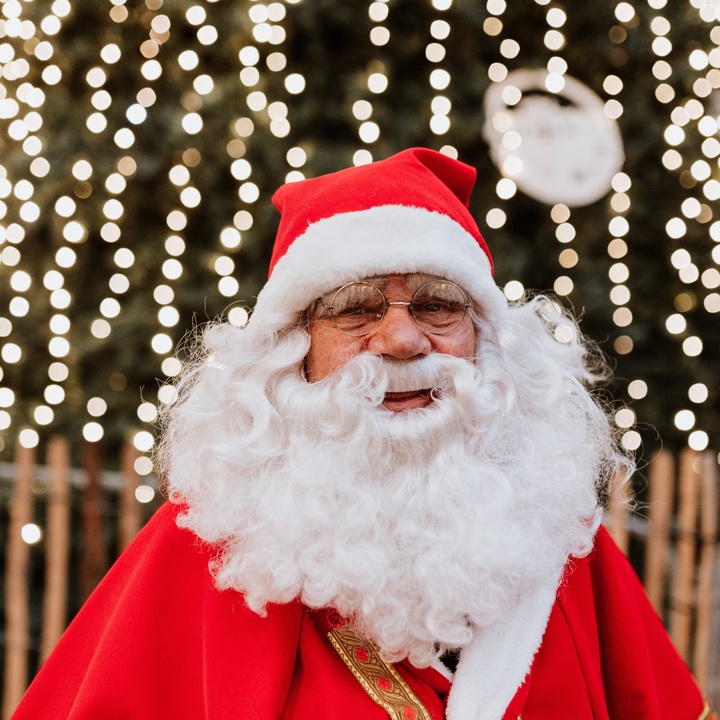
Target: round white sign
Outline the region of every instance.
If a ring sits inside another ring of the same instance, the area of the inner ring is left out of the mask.
[[[524,70],[511,71],[503,82],[492,84],[485,95],[486,117],[484,135],[489,144],[493,161],[504,175],[511,178],[523,193],[548,204],[564,203],[569,206],[589,205],[602,197],[610,190],[613,176],[622,168],[624,157],[622,138],[617,123],[605,115],[603,101],[588,87],[570,76],[563,76],[564,86],[556,92],[547,90],[548,73],[544,70]]]

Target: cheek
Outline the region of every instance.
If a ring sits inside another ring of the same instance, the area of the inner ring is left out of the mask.
[[[476,354],[476,336],[474,326],[471,324],[468,328],[463,327],[456,333],[451,333],[451,337],[445,336],[434,336],[440,338],[440,344],[437,348],[438,351],[451,356],[465,358],[474,358]]]
[[[340,368],[351,358],[363,351],[363,343],[357,339],[343,334],[339,331],[325,327],[317,323],[313,323],[309,329],[311,344],[305,360],[305,370],[308,381],[315,382],[322,380],[334,371]]]

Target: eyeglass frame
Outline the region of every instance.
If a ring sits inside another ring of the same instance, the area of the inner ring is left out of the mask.
[[[389,306],[404,306],[408,307],[410,314],[415,322],[422,331],[432,335],[445,335],[458,328],[466,318],[473,305],[468,298],[467,294],[457,283],[443,278],[434,278],[423,283],[415,290],[410,301],[388,301],[381,289],[367,280],[349,282],[339,287],[333,294],[332,302],[328,305],[322,302],[322,298],[318,298],[315,304],[323,308],[328,314],[310,318],[310,322],[328,317],[336,328],[341,332],[351,337],[363,337],[370,334],[378,328],[386,316]],[[438,331],[427,329],[420,324],[415,315],[413,307],[413,302],[420,291],[427,286],[436,282],[444,282],[456,287],[463,297],[465,301],[463,305],[464,312],[462,318],[453,326],[445,330]],[[333,311],[333,306],[338,295],[346,288],[353,285],[368,285],[380,293],[384,302],[384,307],[375,325],[370,329],[361,333],[352,333],[338,326]]]

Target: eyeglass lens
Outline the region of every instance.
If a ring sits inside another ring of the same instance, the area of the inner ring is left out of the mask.
[[[462,290],[452,282],[441,280],[435,280],[424,284],[417,290],[409,304],[411,313],[419,326],[424,330],[433,334],[440,334],[449,332],[459,325],[465,317],[467,306],[467,300]],[[381,291],[371,283],[361,282],[345,285],[338,290],[328,310],[334,323],[339,329],[348,334],[358,336],[370,333],[380,324],[389,305]]]

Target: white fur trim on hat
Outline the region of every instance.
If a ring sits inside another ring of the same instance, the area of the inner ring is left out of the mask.
[[[503,294],[493,281],[489,260],[475,238],[447,215],[425,209],[398,205],[384,205],[360,211],[337,214],[314,223],[294,241],[284,256],[279,259],[267,283],[259,294],[251,323],[255,325],[275,313],[301,312],[322,295],[346,283],[377,275],[420,272],[441,276],[455,282],[467,292],[475,303],[485,308],[506,302]]]

